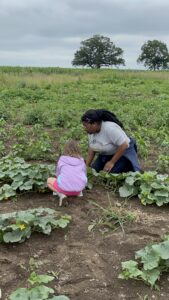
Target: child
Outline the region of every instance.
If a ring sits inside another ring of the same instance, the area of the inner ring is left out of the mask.
[[[62,200],[67,196],[83,196],[82,191],[85,187],[87,183],[86,168],[86,166],[83,158],[82,158],[80,150],[76,141],[72,140],[70,140],[65,145],[63,154],[59,159],[56,169],[56,178],[51,177],[47,179],[47,184],[50,189],[55,193],[52,194],[60,196],[59,197],[59,206],[63,205],[62,204]]]

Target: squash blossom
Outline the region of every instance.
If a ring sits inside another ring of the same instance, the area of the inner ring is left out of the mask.
[[[19,224],[19,227],[21,231],[25,229],[27,227],[23,224]]]

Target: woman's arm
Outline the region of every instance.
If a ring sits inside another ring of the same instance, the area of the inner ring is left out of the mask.
[[[88,168],[91,164],[94,158],[95,154],[95,152],[91,149],[89,149],[88,152],[86,161],[86,165]]]
[[[115,164],[120,158],[123,154],[126,149],[127,149],[129,145],[127,141],[126,141],[120,145],[117,149],[114,155],[111,160],[106,163],[103,170],[106,171],[110,172],[110,171],[113,167]]]

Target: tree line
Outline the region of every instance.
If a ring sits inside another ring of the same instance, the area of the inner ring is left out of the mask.
[[[109,38],[101,35],[94,35],[94,36],[81,42],[80,49],[75,52],[74,57],[72,64],[74,66],[85,66],[98,69],[102,67],[107,67],[114,66],[125,65],[125,61],[122,57],[124,52],[121,48],[116,46]],[[149,40],[143,44],[141,48],[141,53],[137,59],[137,63],[141,63],[150,70],[162,70],[169,69],[169,54],[168,49],[166,44],[158,40]]]

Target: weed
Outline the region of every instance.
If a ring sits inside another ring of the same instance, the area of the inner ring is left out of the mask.
[[[133,212],[125,210],[123,207],[117,208],[119,207],[112,206],[112,204],[110,200],[109,194],[108,193],[109,202],[109,206],[106,208],[103,207],[97,203],[92,201],[89,202],[98,209],[100,213],[98,217],[89,225],[88,230],[90,231],[94,229],[95,227],[102,226],[107,227],[112,230],[115,230],[120,227],[124,234],[124,224],[131,221],[135,220],[136,216]]]
[[[44,116],[42,111],[37,109],[34,109],[34,110],[27,112],[25,116],[24,123],[24,124],[29,125],[33,125],[38,123],[39,124],[43,124],[45,120]]]

